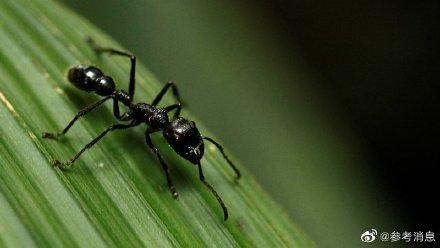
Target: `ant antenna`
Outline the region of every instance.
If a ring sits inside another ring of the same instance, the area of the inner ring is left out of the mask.
[[[215,197],[220,205],[221,205],[224,215],[224,220],[226,221],[228,218],[228,211],[226,206],[221,198],[215,190],[210,184],[206,182],[203,173],[200,162],[199,164],[198,162],[199,177],[200,179],[204,184],[211,192]]]

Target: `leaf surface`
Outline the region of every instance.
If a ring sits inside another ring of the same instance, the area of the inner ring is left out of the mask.
[[[170,247],[182,246],[187,247],[229,247],[248,246],[271,247],[314,246],[308,237],[295,227],[277,204],[267,196],[245,168],[237,162],[244,176],[238,183],[234,181],[232,171],[214,146],[208,144],[202,163],[207,179],[219,192],[229,209],[230,219],[224,223],[221,210],[216,200],[198,179],[197,168],[182,159],[171,150],[160,135],[154,135],[154,140],[171,166],[171,173],[180,196],[177,200],[173,199],[167,189],[164,175],[156,158],[149,151],[144,141],[145,126],[109,134],[96,145],[81,156],[72,170],[65,172],[52,167],[51,161],[55,159],[65,160],[69,158],[108,126],[116,122],[109,103],[77,122],[65,138],[58,141],[41,139],[42,131],[60,131],[81,108],[99,100],[97,96],[79,91],[67,82],[65,75],[70,66],[81,63],[98,65],[107,74],[114,78],[119,88],[126,88],[128,84],[129,63],[127,59],[115,57],[98,56],[86,45],[85,36],[93,36],[100,44],[120,48],[118,44],[94,26],[58,3],[44,0],[29,1],[2,0],[0,4],[0,244],[10,247],[54,246],[77,247],[125,247],[129,246]],[[135,101],[150,102],[163,86],[142,64],[138,63]],[[183,116],[196,121],[202,133],[208,136],[214,136],[185,109]],[[162,104],[171,104],[173,99],[167,95]]]

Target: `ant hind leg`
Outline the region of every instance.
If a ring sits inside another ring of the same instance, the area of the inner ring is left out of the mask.
[[[132,119],[132,116],[127,112],[121,115],[120,113],[119,102],[117,99],[114,99],[113,106],[113,113],[116,118],[121,121],[128,121]]]
[[[91,37],[87,37],[86,41],[87,41],[95,52],[99,54],[102,53],[108,53],[111,55],[117,55],[127,57],[130,59],[131,65],[130,74],[129,87],[128,91],[131,98],[133,98],[135,90],[135,81],[136,61],[136,56],[133,54],[126,52],[118,50],[112,48],[102,47],[96,44],[96,43]]]
[[[42,135],[43,138],[54,139],[56,139],[63,135],[65,135],[68,131],[79,118],[85,115],[99,106],[112,97],[110,96],[107,97],[91,105],[87,106],[78,112],[75,116],[69,123],[62,131],[62,132],[57,133],[53,133],[43,132]]]

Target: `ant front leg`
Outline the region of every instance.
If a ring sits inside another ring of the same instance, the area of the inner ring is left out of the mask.
[[[63,130],[62,132],[57,133],[53,133],[43,132],[42,136],[43,138],[56,139],[61,136],[67,133],[68,131],[79,118],[85,115],[96,108],[109,99],[113,97],[112,96],[108,96],[97,102],[93,104],[86,107],[78,112],[75,116]]]
[[[131,63],[130,75],[129,86],[128,92],[130,97],[133,99],[134,94],[135,90],[135,81],[136,61],[136,56],[133,54],[127,52],[121,51],[111,48],[102,47],[96,44],[96,43],[91,37],[87,37],[87,41],[95,52],[99,53],[108,53],[111,55],[115,55],[124,56],[129,58]]]
[[[178,197],[178,194],[172,181],[169,170],[168,166],[165,162],[160,153],[157,147],[154,146],[151,139],[150,134],[154,132],[150,129],[147,129],[145,136],[146,142],[147,144],[150,148],[156,155],[158,159],[161,164],[162,168],[164,171],[166,176],[167,182],[168,187],[170,192],[174,199]]]
[[[236,174],[236,178],[239,179],[241,176],[241,174],[237,167],[236,167],[228,157],[224,151],[223,147],[221,145],[211,138],[207,137],[201,137],[204,139],[209,141],[217,147],[222,154],[224,158],[228,163],[232,169],[233,169]]]
[[[178,90],[177,87],[173,81],[169,81],[162,89],[157,96],[156,96],[151,105],[156,106],[161,100],[164,95],[168,90],[170,88],[171,88],[173,95],[177,102],[182,104],[183,106],[183,102],[181,98]]]
[[[89,143],[82,148],[79,152],[70,159],[65,162],[61,162],[57,160],[53,161],[53,164],[63,169],[66,169],[70,167],[80,156],[83,153],[94,145],[109,132],[115,130],[121,130],[130,128],[139,125],[139,123],[134,121],[132,123],[128,124],[116,124],[109,127],[98,136]]]

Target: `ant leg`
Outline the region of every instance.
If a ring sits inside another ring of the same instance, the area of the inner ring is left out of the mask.
[[[178,194],[173,183],[170,175],[168,166],[163,159],[159,152],[158,148],[155,147],[149,135],[155,131],[148,129],[147,130],[145,134],[146,142],[147,144],[150,148],[156,155],[161,164],[162,168],[164,171],[166,176],[167,182],[168,187],[170,192],[174,199],[178,197]]]
[[[79,157],[81,154],[94,145],[103,137],[109,132],[114,130],[118,130],[130,128],[135,126],[139,124],[138,122],[133,122],[129,124],[116,124],[109,127],[99,135],[99,136],[94,139],[83,148],[74,156],[70,159],[64,163],[54,159],[53,163],[54,165],[59,167],[63,169],[69,168]]]
[[[42,135],[43,138],[56,139],[61,136],[67,133],[68,131],[78,119],[102,104],[103,103],[109,99],[113,97],[112,96],[108,96],[97,102],[84,108],[78,112],[75,116],[63,130],[62,132],[57,133],[53,133],[43,132]]]
[[[132,119],[132,116],[127,112],[122,115],[120,113],[119,105],[119,101],[115,99],[114,98],[113,107],[113,113],[116,118],[121,121],[127,121]]]
[[[114,99],[113,104],[113,113],[115,117],[119,120],[121,119],[120,111],[119,106],[119,101],[116,99]]]
[[[174,97],[178,103],[183,103],[180,96],[179,92],[174,82],[172,81],[168,81],[167,83],[162,89],[157,96],[156,96],[151,105],[156,106],[161,100],[164,95],[168,90],[171,86],[172,92]]]
[[[136,56],[133,54],[126,52],[110,48],[102,47],[96,44],[96,43],[91,37],[87,37],[86,41],[89,43],[93,50],[99,54],[102,53],[108,53],[111,55],[115,55],[124,56],[130,58],[131,66],[130,72],[129,89],[128,89],[130,98],[133,98],[135,90],[135,81],[136,61]]]
[[[209,141],[215,145],[220,151],[222,154],[224,158],[228,163],[234,171],[236,174],[237,179],[239,179],[241,176],[241,174],[237,167],[232,163],[225,153],[223,147],[218,143],[211,138],[202,136],[202,138]]]
[[[177,109],[173,116],[173,119],[177,119],[175,118],[179,117],[181,111],[182,105],[181,103],[176,103],[178,104],[171,105],[164,108],[164,109],[167,113],[177,108]]]
[[[198,165],[199,177],[200,179],[204,184],[211,192],[214,195],[218,202],[220,204],[224,214],[224,220],[226,221],[228,218],[228,211],[226,206],[221,198],[215,190],[210,184],[205,181],[205,178],[200,163],[196,164]]]

